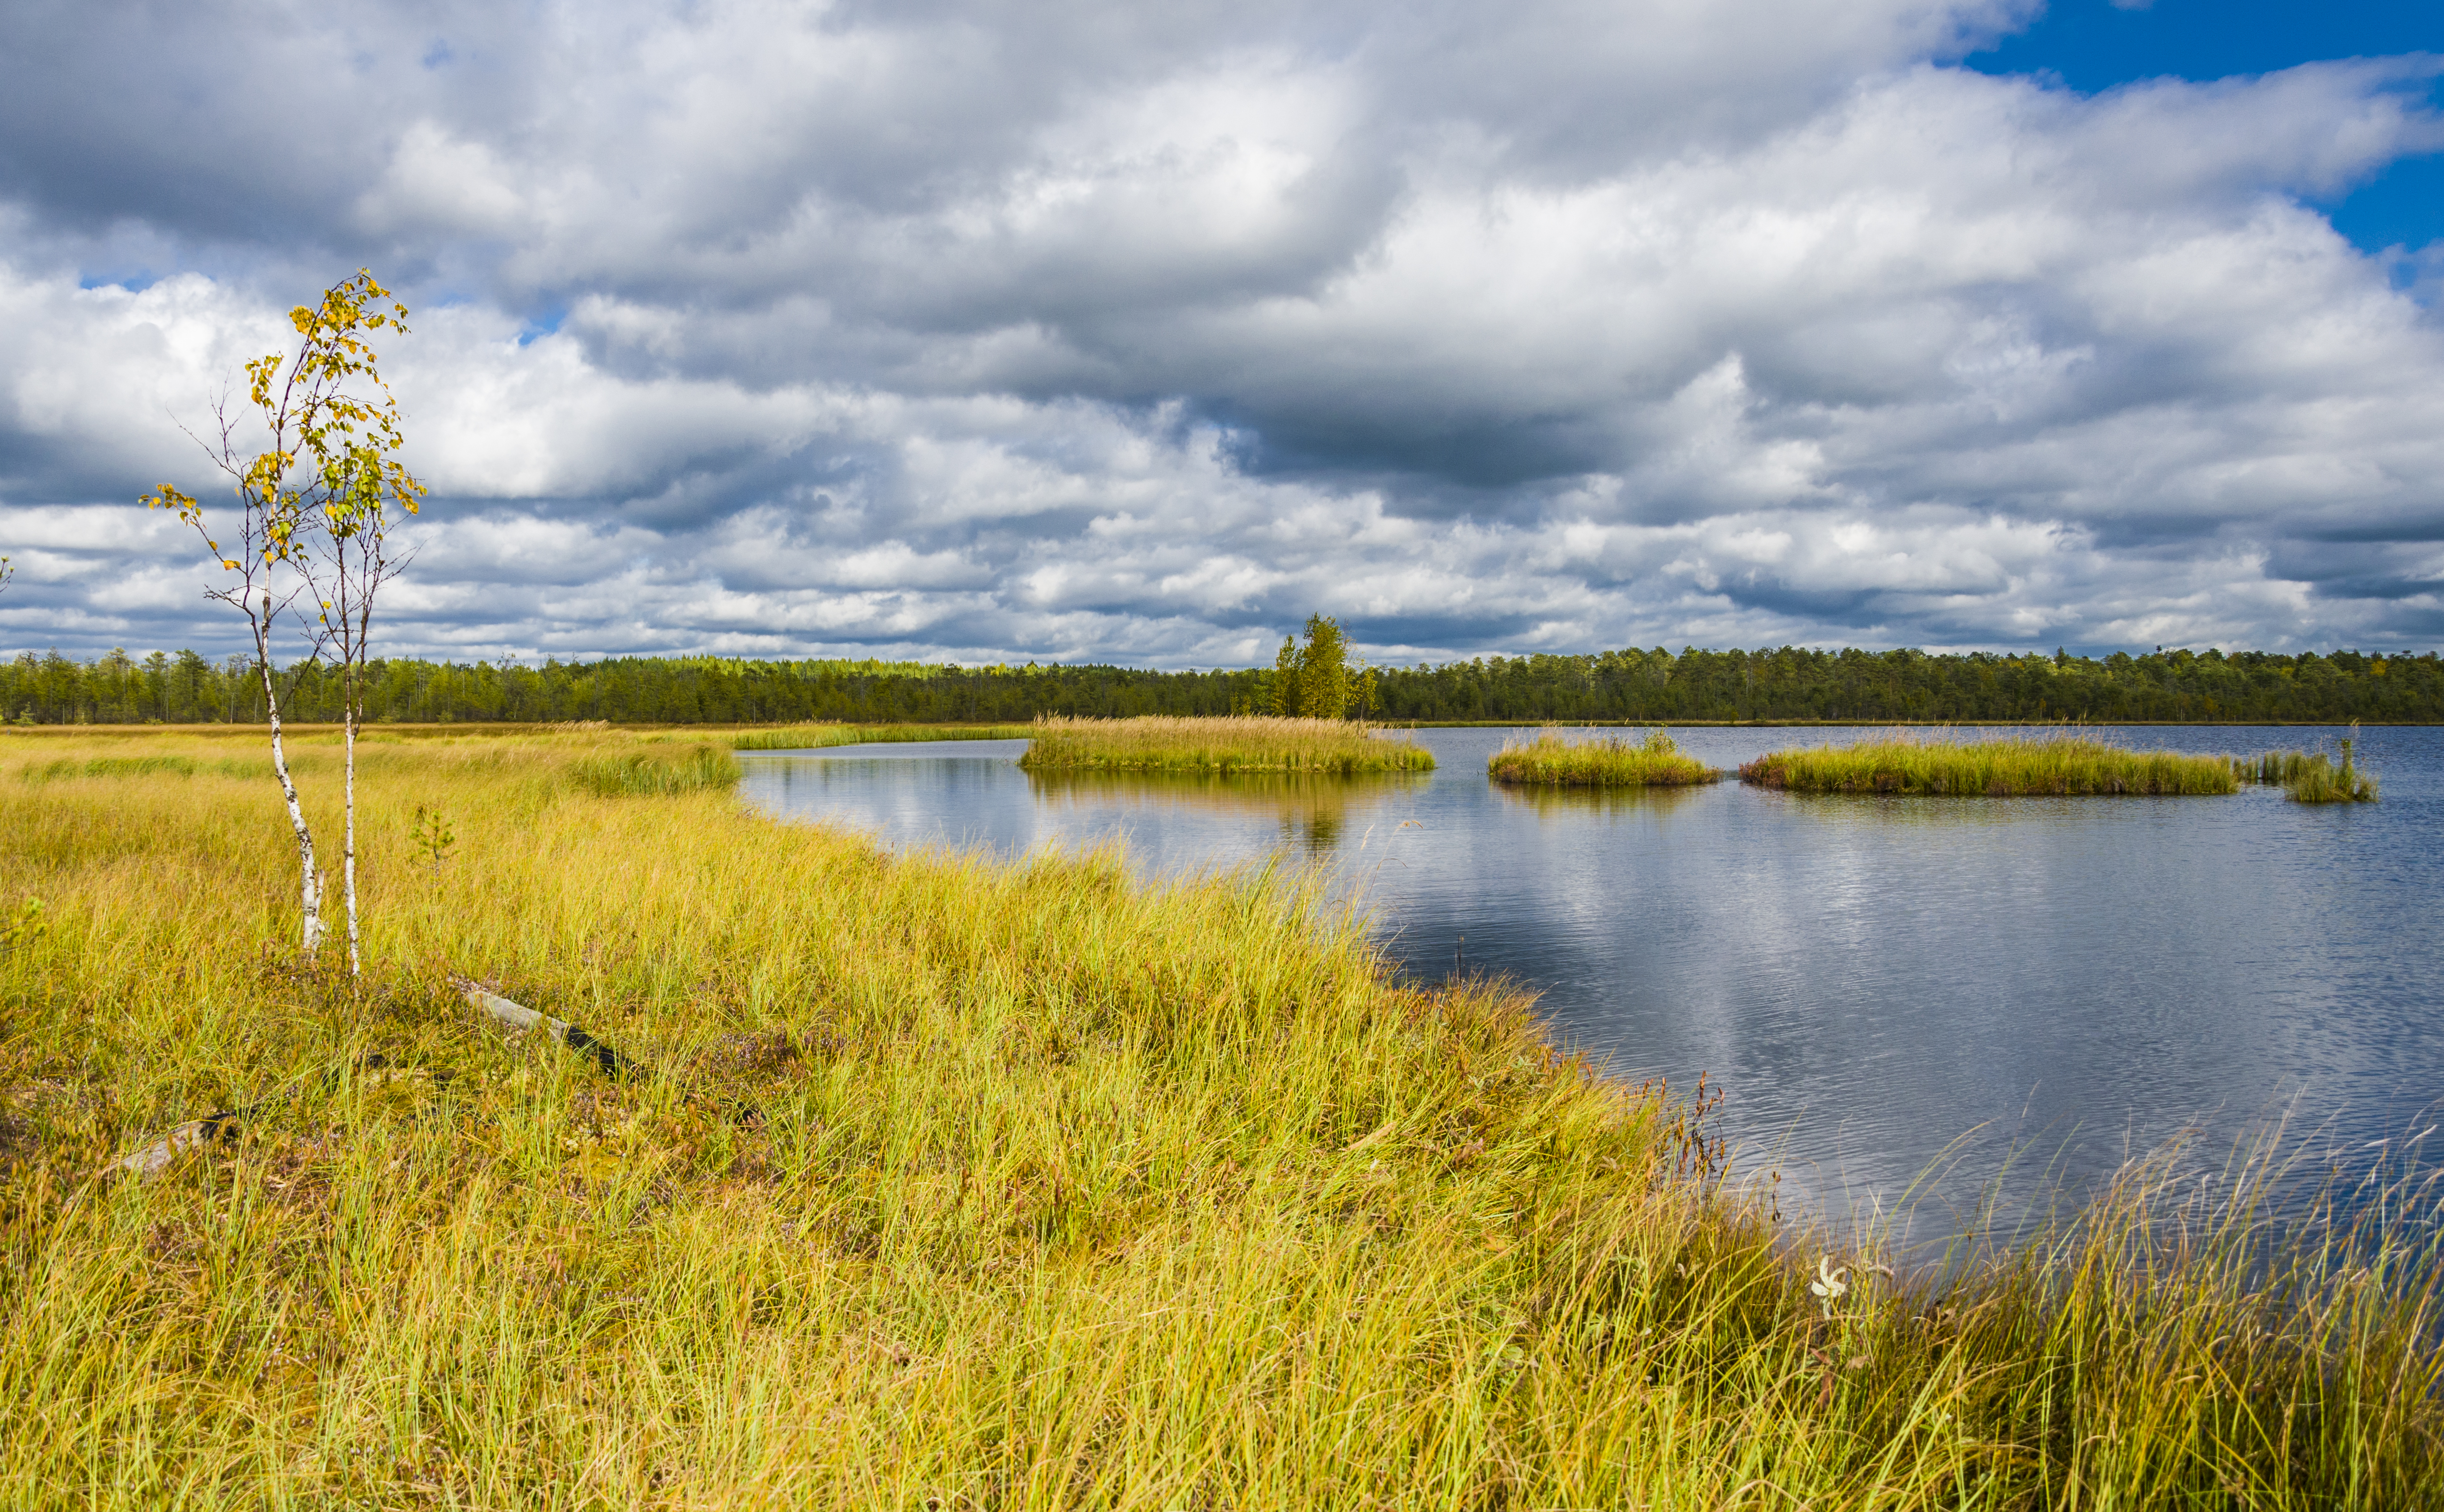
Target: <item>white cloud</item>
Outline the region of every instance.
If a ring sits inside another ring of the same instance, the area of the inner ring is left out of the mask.
[[[28,20],[0,86],[0,543],[22,569],[0,618],[7,645],[215,642],[176,544],[123,507],[160,477],[201,482],[190,427],[242,360],[279,342],[285,305],[363,260],[411,291],[417,328],[385,355],[436,502],[393,621],[401,650],[849,650],[1189,662],[1257,658],[1310,608],[1341,613],[1379,653],[1708,642],[2433,644],[2444,634],[2444,358],[2425,251],[2366,258],[2305,206],[2444,138],[2419,93],[2434,62],[2380,59],[2209,84],[2158,82],[2092,98],[1940,65],[2029,13],[2018,3],[1448,4],[1391,10],[1257,6],[990,9],[745,3],[563,12],[360,8],[272,31],[209,6],[129,26]],[[291,81],[286,114],[232,85],[269,69]]]

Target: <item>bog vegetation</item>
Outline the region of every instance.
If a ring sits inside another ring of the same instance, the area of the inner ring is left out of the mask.
[[[2325,753],[2298,750],[2267,752],[2254,759],[2235,759],[2234,770],[2244,781],[2281,785],[2291,800],[2310,803],[2345,802],[2374,802],[2379,798],[2377,779],[2355,766],[2355,751],[2358,741],[2358,722],[2353,722],[2350,734],[2340,741],[2340,767]]]
[[[1412,740],[1337,719],[1244,715],[1215,718],[1144,717],[1121,720],[1042,718],[1030,728],[1030,744],[1019,765],[1034,771],[1066,770],[1200,773],[1262,772],[1342,775],[1432,771],[1433,754]]]
[[[1558,729],[1546,728],[1531,741],[1508,741],[1489,761],[1489,774],[1496,783],[1586,787],[1690,785],[1718,781],[1721,773],[1681,751],[1668,732],[1657,729],[1636,742],[1617,737],[1592,737],[1567,742]]]
[[[1692,1107],[1548,1049],[1522,995],[1488,981],[1428,989],[1396,981],[1354,921],[1294,875],[1258,870],[1141,887],[1113,856],[890,855],[856,835],[755,818],[719,786],[600,784],[602,764],[697,769],[686,743],[582,731],[370,744],[361,755],[366,973],[298,954],[280,797],[250,749],[207,736],[0,735],[11,834],[0,864],[0,1482],[27,1500],[90,1505],[1102,1506],[2401,1507],[2444,1478],[2434,1213],[2405,1199],[2268,1223],[2255,1198],[2285,1174],[2260,1160],[2208,1189],[2146,1169],[2054,1230],[1965,1247],[1943,1282],[1892,1267],[1871,1242],[1808,1230],[1723,1182]],[[455,971],[619,1047],[610,1062],[535,1035],[507,1039],[449,984]],[[162,1130],[234,1108],[151,1175],[101,1171]],[[294,760],[326,822],[341,749],[308,740]]]
[[[2231,758],[2159,751],[2138,751],[2075,735],[1970,740],[1898,734],[1855,744],[1773,751],[1739,767],[1741,782],[1765,787],[1814,793],[1878,793],[1966,797],[2109,795],[2180,796],[2232,793],[2241,781]]]

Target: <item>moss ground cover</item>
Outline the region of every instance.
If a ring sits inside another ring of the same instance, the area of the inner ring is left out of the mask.
[[[1366,727],[1339,720],[1260,716],[1185,718],[1158,716],[1114,720],[1077,719],[1046,716],[1030,728],[1031,743],[1020,765],[1033,770],[1077,770],[1227,773],[1235,771],[1342,774],[1432,771],[1433,754],[1409,740],[1369,731]]]
[[[1509,741],[1489,760],[1489,774],[1496,783],[1590,787],[1690,785],[1718,781],[1722,773],[1681,752],[1667,731],[1653,730],[1638,741],[1610,736],[1566,742],[1557,729],[1546,728],[1530,742]]]
[[[2174,796],[2234,793],[2240,782],[2229,758],[2159,751],[2138,751],[2078,736],[1963,740],[1897,734],[1854,745],[1774,751],[1740,766],[1741,781],[1764,787],[1820,793],[1879,793],[1973,797],[2123,795]]]
[[[356,986],[287,954],[294,893],[276,793],[216,768],[230,740],[0,741],[0,778],[28,761],[186,755],[194,768],[9,781],[1,885],[0,1118],[0,1503],[106,1506],[1663,1507],[2416,1506],[2444,1474],[2435,1261],[2414,1210],[2356,1235],[2310,1221],[2271,1238],[2242,1175],[2220,1203],[2166,1204],[2144,1173],[2054,1230],[1962,1254],[1948,1282],[1884,1275],[1873,1246],[1796,1228],[1714,1181],[1687,1107],[1546,1048],[1524,996],[1484,981],[1428,991],[1392,978],[1357,926],[1294,876],[1258,871],[1140,887],[1114,857],[895,856],[850,833],[766,821],[718,788],[600,794],[575,775],[616,741],[585,732],[387,745],[361,752],[371,977]],[[448,984],[454,969],[589,1030],[646,1070],[622,1080],[536,1035],[506,1040]],[[150,1178],[95,1172],[154,1133],[233,1104],[261,1111]],[[337,750],[303,747],[299,773],[324,821]],[[418,848],[419,809],[454,821],[446,853]]]

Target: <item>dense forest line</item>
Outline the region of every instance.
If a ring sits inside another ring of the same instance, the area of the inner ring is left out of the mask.
[[[1434,666],[1378,669],[1372,685],[1375,718],[1421,721],[2046,720],[2201,722],[2444,722],[2444,670],[2435,655],[2190,653],[2102,656],[1800,650],[1624,650],[1593,655],[1477,658]],[[401,722],[607,720],[625,723],[725,724],[807,721],[1022,722],[1043,712],[1093,716],[1226,713],[1268,708],[1272,669],[1160,672],[1107,666],[958,666],[838,660],[771,661],[702,656],[493,665],[390,660],[372,663],[368,717]],[[261,685],[242,657],[216,663],[189,651],[137,658],[119,651],[89,662],[27,654],[0,666],[0,717],[18,724],[250,722],[262,719]],[[309,661],[278,673],[285,716],[311,722],[338,718],[338,680],[330,668]]]

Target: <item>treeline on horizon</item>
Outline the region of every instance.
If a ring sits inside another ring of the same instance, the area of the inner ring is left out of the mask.
[[[1688,649],[1676,655],[1660,648],[1575,655],[1490,656],[1432,666],[1377,669],[1370,717],[1398,721],[1823,721],[2444,722],[2444,670],[2435,655],[2120,653],[2101,658],[2035,654]],[[954,666],[866,660],[767,660],[689,656],[494,665],[394,659],[372,662],[367,718],[403,723],[607,721],[646,724],[758,724],[798,722],[1023,722],[1042,713],[1086,716],[1228,714],[1268,708],[1272,669],[1165,672],[1094,665]],[[0,718],[17,724],[258,723],[264,715],[260,681],[243,656],[216,663],[190,651],[137,658],[117,651],[89,662],[28,653],[0,665]],[[301,662],[277,673],[285,718],[312,723],[339,718],[338,674],[321,662]]]

